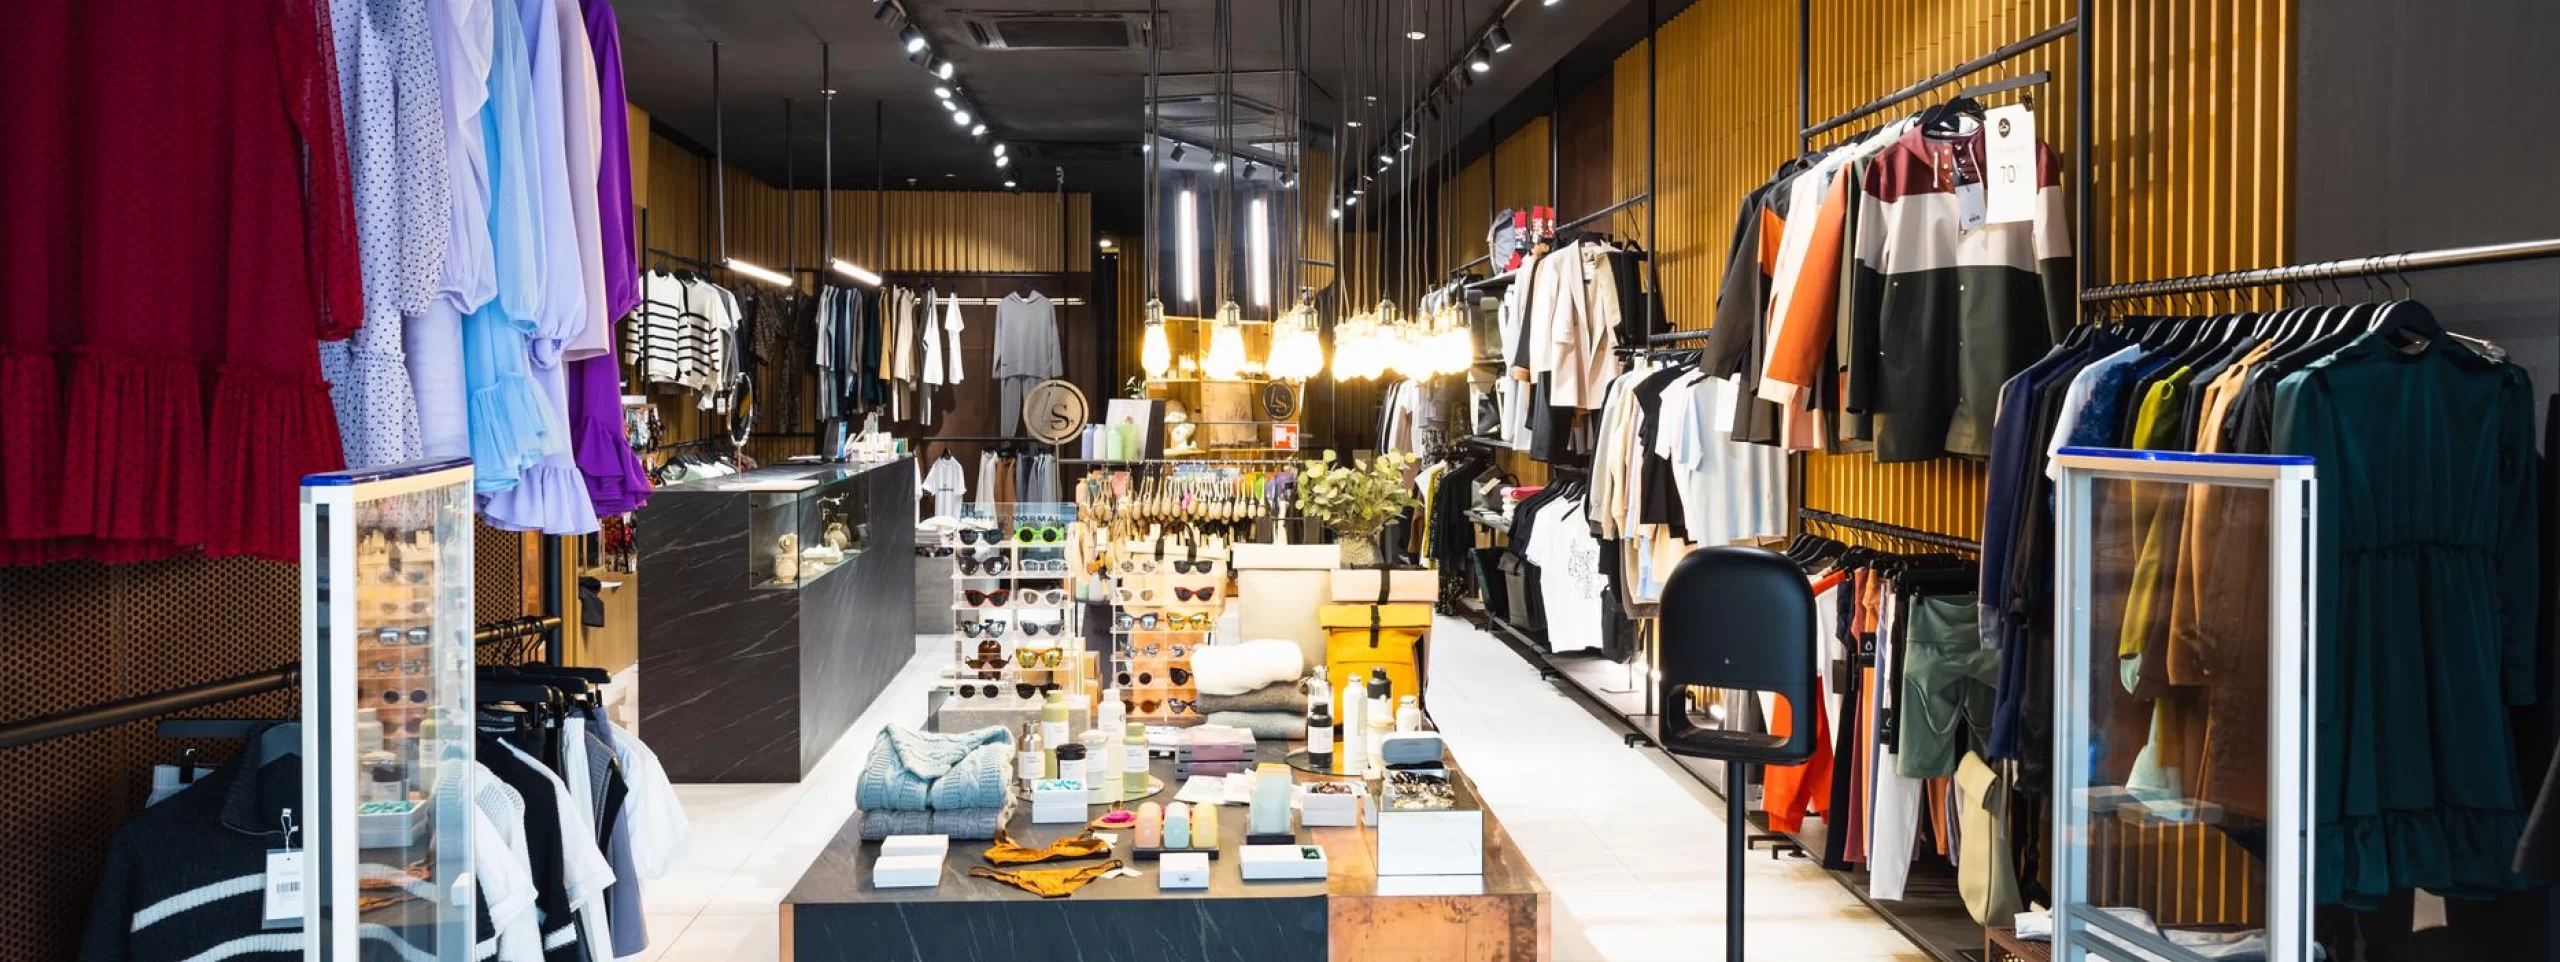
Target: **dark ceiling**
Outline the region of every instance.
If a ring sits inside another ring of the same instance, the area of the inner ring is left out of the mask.
[[[1140,224],[1144,167],[1139,156],[1148,66],[1141,0],[901,0],[936,53],[953,62],[957,86],[990,126],[988,143],[974,142],[938,103],[933,88],[944,82],[907,57],[893,20],[874,20],[871,0],[618,0],[629,98],[674,134],[707,150],[715,143],[711,44],[721,44],[721,143],[730,162],[771,183],[817,184],[821,166],[821,41],[831,45],[836,186],[869,187],[877,176],[892,188],[997,189],[1010,177],[1026,190],[1054,190],[1061,168],[1068,188],[1097,194],[1097,230],[1126,233]],[[1307,0],[1310,93],[1299,107],[1314,136],[1328,136],[1342,113],[1335,99],[1353,93],[1360,136],[1377,137],[1508,0]],[[1499,55],[1434,129],[1448,131],[1516,127],[1501,107],[1547,98],[1550,67],[1570,77],[1576,59],[1607,58],[1641,35],[1645,3],[1634,0],[1518,0],[1505,23],[1515,46]],[[1173,116],[1206,108],[1216,68],[1215,0],[1162,0],[1161,90],[1169,131],[1186,135]],[[1278,105],[1286,80],[1266,72],[1282,68],[1280,0],[1233,0],[1238,102]],[[1007,20],[1021,14],[1051,14],[1047,41],[1127,44],[1120,49],[1023,49],[1044,39],[1007,30]],[[1011,167],[993,166],[990,143],[1008,143]],[[786,145],[784,99],[793,101],[792,133]],[[1089,23],[1059,25],[1060,13],[1090,16]],[[1418,25],[1426,39],[1405,38]]]

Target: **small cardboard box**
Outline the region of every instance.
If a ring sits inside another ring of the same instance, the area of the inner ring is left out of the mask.
[[[926,856],[941,858],[947,856],[950,840],[948,835],[900,835],[890,836],[882,841],[880,855],[884,857],[907,856]]]
[[[1484,845],[1484,814],[1477,799],[1465,789],[1463,780],[1451,779],[1455,803],[1447,809],[1397,808],[1397,792],[1391,779],[1387,793],[1376,802],[1378,853],[1376,873],[1381,876],[1446,875],[1480,875],[1483,871]]]
[[[1329,877],[1329,862],[1323,847],[1310,844],[1271,844],[1267,845],[1244,845],[1239,848],[1239,865],[1241,877],[1246,880],[1314,880]]]
[[[1032,823],[1039,824],[1083,823],[1089,819],[1088,801],[1089,791],[1081,780],[1047,779],[1035,783],[1032,795]]]
[[[933,855],[900,855],[881,857],[874,861],[873,884],[875,888],[886,889],[895,888],[938,887],[944,863],[944,857]]]
[[[1298,788],[1299,821],[1305,827],[1348,827],[1358,825],[1360,816],[1359,803],[1365,792],[1358,782],[1301,783]],[[1337,793],[1312,791],[1319,784],[1348,786],[1353,791]]]
[[[1211,860],[1207,854],[1199,852],[1168,852],[1158,860],[1159,890],[1183,890],[1206,889],[1210,882]]]

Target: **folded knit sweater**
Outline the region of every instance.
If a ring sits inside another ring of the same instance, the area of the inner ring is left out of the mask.
[[[981,809],[921,811],[865,811],[860,814],[859,836],[867,840],[878,840],[897,835],[947,835],[954,839],[973,840],[993,839],[997,829],[1008,822],[1013,812],[1014,801],[1008,797],[999,807]]]
[[[857,785],[857,806],[868,812],[892,811],[919,812],[935,809],[994,809],[1006,799],[1011,735],[1003,726],[993,726],[956,734],[924,732],[890,724],[876,740]]]
[[[1306,710],[1307,697],[1301,679],[1273,683],[1240,695],[1222,695],[1203,692],[1198,695],[1195,708],[1202,713],[1233,712],[1302,712]]]

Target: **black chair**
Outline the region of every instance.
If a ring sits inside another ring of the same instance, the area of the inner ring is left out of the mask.
[[[1756,548],[1706,547],[1685,556],[1668,577],[1661,595],[1657,741],[1669,753],[1725,761],[1728,853],[1727,960],[1743,959],[1744,859],[1748,849],[1745,799],[1752,765],[1798,765],[1810,760],[1817,746],[1812,713],[1819,697],[1814,602],[1806,574],[1780,554]],[[1781,696],[1790,723],[1786,737],[1703,726],[1693,721],[1683,693],[1693,686],[1767,692]]]

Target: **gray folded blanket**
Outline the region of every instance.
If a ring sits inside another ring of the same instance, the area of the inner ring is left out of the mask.
[[[1224,711],[1210,713],[1205,720],[1207,724],[1243,729],[1252,733],[1257,739],[1278,740],[1303,740],[1307,735],[1306,719],[1300,711],[1268,712]]]
[[[1264,686],[1240,695],[1219,695],[1202,692],[1198,697],[1197,710],[1203,713],[1228,712],[1290,712],[1303,713],[1306,709],[1306,696],[1301,687],[1302,681],[1283,681]]]
[[[865,811],[860,813],[860,838],[877,841],[895,835],[946,835],[954,839],[973,840],[993,839],[997,829],[1007,823],[1013,813],[1013,801],[1009,796],[1000,808],[924,811]]]
[[[857,806],[866,811],[919,812],[938,808],[961,809],[992,808],[1004,799],[1010,762],[1010,733],[999,725],[956,734],[924,732],[890,724],[879,735],[857,784]]]

